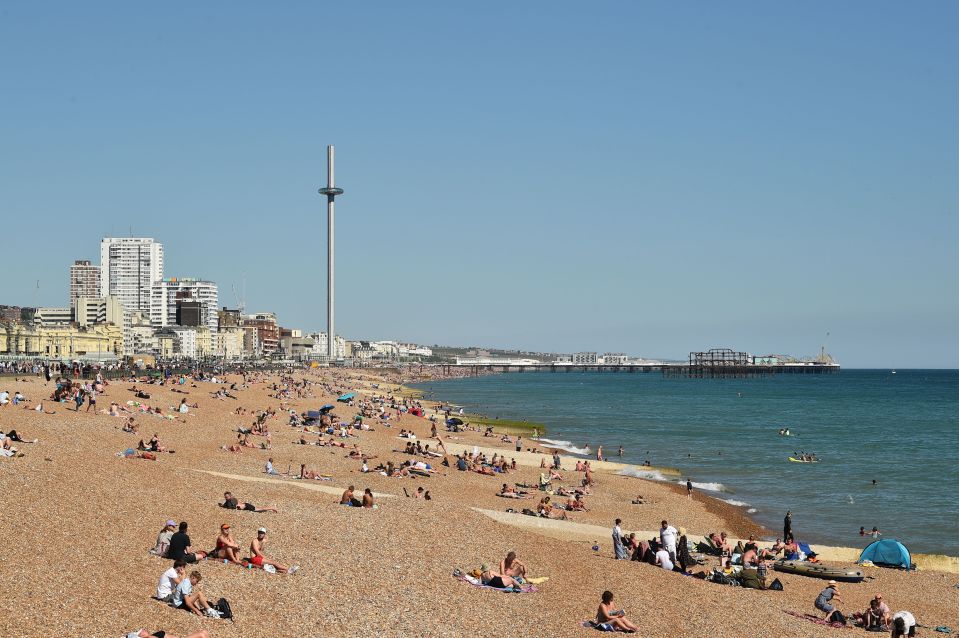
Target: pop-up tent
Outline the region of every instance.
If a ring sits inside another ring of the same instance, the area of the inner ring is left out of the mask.
[[[894,539],[881,539],[873,542],[864,549],[860,557],[858,562],[870,561],[874,564],[879,566],[896,567],[906,569],[910,569],[912,565],[911,555],[908,549],[900,542]]]
[[[347,402],[351,400],[355,397],[355,393],[347,393],[337,398],[338,403],[339,402]]]

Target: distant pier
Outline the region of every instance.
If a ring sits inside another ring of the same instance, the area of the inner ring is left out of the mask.
[[[744,378],[777,374],[826,374],[840,372],[840,365],[833,363],[823,363],[811,362],[771,364],[725,364],[707,365],[692,363],[646,363],[607,365],[601,364],[508,363],[491,362],[478,364],[440,364],[446,374],[458,370],[467,370],[477,375],[487,373],[521,373],[528,372],[577,373],[660,373],[665,376],[697,378]]]

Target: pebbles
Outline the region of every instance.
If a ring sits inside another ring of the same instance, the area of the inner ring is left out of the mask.
[[[239,405],[253,410],[276,404],[261,383],[239,394],[239,401],[210,400],[205,383],[188,396],[201,405],[185,423],[137,415],[144,439],[155,431],[177,453],[158,455],[158,461],[126,460],[113,455],[140,440],[115,428],[122,419],[63,410],[52,416],[10,408],[0,410],[4,429],[15,428],[41,442],[23,446],[26,458],[0,460],[5,509],[0,526],[0,637],[87,636],[113,638],[136,628],[164,629],[181,636],[204,627],[216,638],[347,636],[592,636],[578,622],[594,614],[601,591],[609,588],[646,636],[828,636],[835,632],[782,614],[783,607],[807,613],[824,582],[779,573],[785,592],[763,592],[716,585],[670,573],[643,564],[612,561],[608,536],[596,539],[603,549],[594,554],[591,540],[567,541],[496,523],[471,507],[501,510],[526,504],[493,496],[503,481],[535,483],[539,468],[523,468],[505,477],[486,477],[440,467],[448,476],[398,480],[359,472],[359,464],[339,449],[293,445],[294,435],[280,417],[270,423],[274,450],[245,449],[237,456],[218,449],[252,418],[230,414]],[[208,597],[228,597],[237,616],[234,623],[194,617],[150,599],[160,574],[170,564],[147,553],[165,519],[188,520],[195,547],[211,549],[220,523],[229,522],[244,550],[261,524],[270,530],[269,557],[302,567],[296,575],[283,577],[206,560],[195,566],[204,576],[202,588]],[[755,529],[737,510],[703,498],[689,499],[675,486],[597,472],[597,494],[586,499],[590,512],[572,514],[574,521],[611,528],[613,518],[622,517],[625,529],[656,529],[663,518],[698,535],[720,528],[741,536]],[[862,611],[874,592],[881,591],[894,610],[910,609],[922,624],[958,626],[959,590],[936,572],[905,573],[873,568],[868,584],[841,586],[845,611]],[[281,471],[304,463],[335,478],[325,486],[368,488],[399,497],[380,500],[380,510],[340,507],[334,494],[301,489],[289,479],[242,482],[193,470],[258,477],[270,456]],[[484,562],[495,563],[513,549],[535,575],[551,577],[535,594],[507,594],[470,587],[451,578],[452,568],[471,569]],[[405,415],[395,429],[379,428],[357,439],[364,451],[399,462],[407,456],[389,451],[402,446],[395,436],[401,426],[428,437],[429,421]],[[277,505],[280,514],[255,514],[216,507],[225,490],[258,505]],[[154,392],[153,404],[174,406],[179,396],[165,389]],[[30,398],[51,391],[35,381],[17,386]],[[432,502],[402,497],[421,485],[432,491]],[[105,398],[127,400],[126,384],[114,383]],[[331,396],[293,403],[298,411],[326,403]],[[638,492],[654,502],[648,506],[628,505]],[[339,403],[335,412],[346,419],[355,412]],[[481,443],[482,435],[466,434],[463,441]]]

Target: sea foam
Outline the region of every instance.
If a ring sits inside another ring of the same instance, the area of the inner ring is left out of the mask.
[[[547,447],[560,449],[573,454],[582,455],[586,455],[590,454],[590,449],[587,447],[577,447],[572,444],[572,442],[564,440],[555,440],[541,437],[536,441],[545,447]]]

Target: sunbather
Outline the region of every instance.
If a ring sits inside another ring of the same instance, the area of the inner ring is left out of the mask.
[[[515,578],[525,578],[527,575],[527,569],[525,564],[517,559],[515,551],[510,551],[501,562],[500,567],[500,573],[507,576]]]
[[[501,589],[511,588],[517,585],[516,581],[510,576],[491,571],[487,564],[481,565],[481,582],[485,585],[496,588]]]
[[[297,566],[289,567],[281,563],[266,558],[263,553],[267,542],[267,529],[262,527],[257,530],[257,535],[250,544],[250,563],[256,567],[264,569],[264,565],[271,565],[280,573],[294,573],[298,568]]]
[[[271,512],[275,513],[279,511],[274,507],[268,507],[258,508],[250,502],[241,502],[233,496],[231,492],[224,492],[224,502],[221,506],[227,509],[242,510],[256,513]]]
[[[232,563],[237,564],[242,564],[238,554],[240,547],[231,534],[231,527],[228,523],[221,524],[221,530],[216,540],[216,546],[213,555],[216,558],[228,560]]]
[[[625,610],[614,610],[612,607],[613,596],[612,592],[607,590],[603,592],[602,599],[597,611],[596,619],[596,623],[600,625],[608,625],[613,631],[621,631],[627,633],[633,633],[638,630],[638,626],[629,621],[625,616]]]

